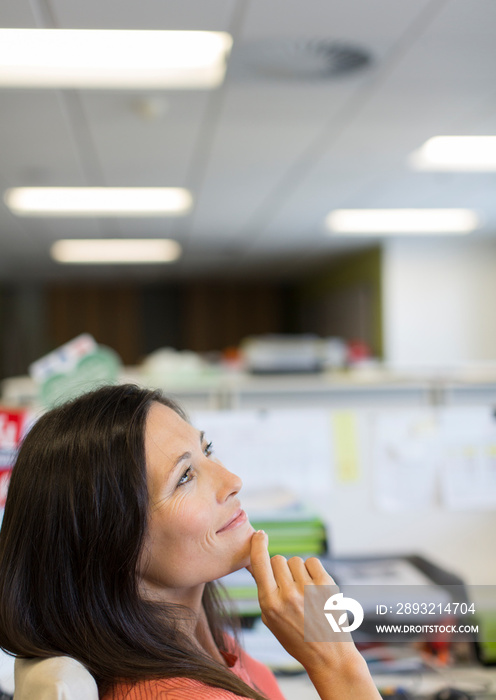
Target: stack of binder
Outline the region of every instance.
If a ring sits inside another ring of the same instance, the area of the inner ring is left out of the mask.
[[[299,517],[294,513],[278,513],[277,517],[251,520],[253,526],[256,530],[263,529],[269,535],[269,552],[271,556],[278,554],[286,556],[308,556],[324,554],[327,550],[327,546],[325,525],[319,517],[308,512],[302,513]]]

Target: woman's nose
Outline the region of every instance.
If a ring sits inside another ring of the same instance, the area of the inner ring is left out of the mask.
[[[220,464],[217,464],[218,468],[216,476],[217,484],[217,498],[219,502],[225,501],[229,496],[238,494],[242,487],[242,481],[240,477],[228,470]]]

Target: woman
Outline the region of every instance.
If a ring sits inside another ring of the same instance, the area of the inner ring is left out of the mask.
[[[282,696],[270,671],[243,653],[225,628],[226,621],[213,580],[248,565],[257,583],[263,620],[289,652],[303,664],[323,700],[350,698],[367,700],[379,697],[363,660],[352,643],[308,643],[303,640],[303,585],[334,583],[317,560],[269,558],[265,532],[254,533],[238,500],[241,480],[226,470],[214,456],[205,436],[188,423],[182,411],[160,393],[128,385],[103,387],[44,414],[25,438],[13,471],[0,538],[0,647],[22,657],[70,656],[82,663],[96,679],[101,697],[107,700],[184,697],[222,699],[246,698],[280,700]]]

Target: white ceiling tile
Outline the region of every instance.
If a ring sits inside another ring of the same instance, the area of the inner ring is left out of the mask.
[[[421,11],[429,5],[430,0],[417,0],[413,3],[395,0],[331,0],[307,0],[303,3],[299,0],[250,0],[243,27],[243,38],[279,36],[280,37],[326,37],[367,43],[372,38],[379,36],[391,37],[403,32]]]
[[[50,0],[58,25],[65,28],[156,29],[226,30],[229,25],[235,4],[232,0],[209,0],[205,2],[198,0],[144,0],[138,2],[115,0],[80,2],[80,0]]]
[[[36,15],[33,13],[31,4],[28,2],[19,2],[19,0],[2,0],[0,8],[0,26],[5,28],[9,27],[16,28],[32,28],[37,26],[36,19]]]
[[[118,186],[186,186],[188,172],[196,145],[201,136],[201,131],[208,95],[205,91],[173,92],[164,97],[164,115],[156,120],[146,120],[137,113],[139,100],[151,99],[155,96],[114,92],[101,94],[96,92],[81,94],[85,115],[99,158],[106,185]]]

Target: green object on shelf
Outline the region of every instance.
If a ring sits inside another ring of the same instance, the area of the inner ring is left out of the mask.
[[[257,588],[255,584],[251,586],[239,587],[233,587],[228,589],[227,591],[229,598],[233,600],[252,599],[257,600]],[[220,596],[225,595],[223,590]]]
[[[483,663],[492,664],[496,664],[496,611],[488,611],[486,610],[481,613],[479,613],[477,621],[479,625],[479,653],[480,659]]]
[[[74,367],[69,371],[52,374],[40,385],[40,398],[43,405],[48,408],[62,402],[73,398],[85,392],[104,384],[113,383],[118,379],[121,363],[117,354],[109,348],[99,345],[95,350],[81,357]]]
[[[317,517],[298,520],[270,520],[251,521],[254,529],[263,529],[269,535],[269,555],[281,554],[287,556],[305,554],[309,556],[323,554],[326,548],[326,532],[324,523]]]

